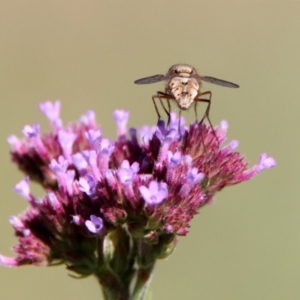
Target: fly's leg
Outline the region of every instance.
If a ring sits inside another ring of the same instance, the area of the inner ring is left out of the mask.
[[[207,92],[200,93],[195,100],[195,106],[194,104],[195,114],[197,118],[196,104],[199,102],[204,102],[208,103],[206,110],[203,117],[202,118],[199,123],[199,125],[201,125],[205,119],[206,118],[207,118],[211,127],[213,127],[209,118],[209,114],[211,102],[212,92],[210,91],[205,91]],[[199,98],[206,95],[209,95],[208,99],[205,99]]]
[[[157,107],[157,105],[155,99],[159,98],[158,95],[153,95],[152,98],[153,104],[155,108],[158,118],[158,122],[161,118],[161,116]]]
[[[174,97],[173,96],[166,93],[161,92],[157,92],[157,94],[153,96],[152,97],[153,102],[158,116],[159,121],[161,118],[161,116],[158,110],[155,99],[158,99],[160,102],[162,107],[166,114],[167,114],[168,120],[167,124],[169,125],[170,119],[170,112],[171,108],[170,104],[170,100],[174,99]],[[166,108],[162,100],[167,100],[168,108]]]
[[[180,128],[181,124],[180,121],[181,123],[181,111],[183,110],[179,109],[178,118],[179,118],[178,121],[178,132],[181,138],[181,132]]]
[[[197,107],[198,101],[194,101],[194,106],[195,118],[197,122],[198,120],[197,111]]]
[[[199,125],[201,125],[205,119],[206,117],[212,130],[214,136],[218,142],[219,142],[218,138],[215,132],[214,128],[210,119],[209,114],[211,105],[211,101],[212,93],[209,91],[205,91],[207,92],[200,93],[196,99],[195,97],[195,105],[198,102],[205,102],[207,103],[207,107],[205,113],[203,117],[199,123]],[[205,95],[209,95],[209,98],[207,99],[203,99],[199,97],[203,96]],[[196,114],[196,110],[195,108],[195,112]],[[193,106],[195,107],[197,105]]]
[[[159,100],[163,109],[167,115],[168,119],[167,123],[167,127],[169,126],[170,120],[170,115],[171,109],[170,100],[175,100],[174,96],[163,92],[157,92],[157,94],[153,96],[152,97],[153,102],[159,119],[160,121],[161,116],[158,110],[157,105],[155,101],[157,99]],[[179,114],[178,127],[178,131],[180,134],[180,129],[181,109],[179,109]],[[165,105],[163,101],[161,100],[166,100],[167,102],[167,108]]]

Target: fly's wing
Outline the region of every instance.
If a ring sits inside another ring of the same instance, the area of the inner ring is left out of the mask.
[[[136,84],[150,84],[166,80],[171,79],[169,78],[170,76],[163,75],[161,74],[157,74],[159,75],[155,75],[139,79],[133,82]]]
[[[190,76],[193,77],[196,79],[200,79],[202,81],[218,85],[231,88],[239,88],[239,85],[223,80],[208,76],[203,76],[198,75],[194,76]]]

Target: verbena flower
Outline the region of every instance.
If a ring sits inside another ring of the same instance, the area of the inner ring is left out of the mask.
[[[162,121],[156,126],[150,127],[144,126],[140,130],[126,129],[129,113],[123,110],[115,111],[114,116],[117,126],[118,137],[115,142],[103,137],[102,132],[96,123],[94,112],[89,111],[76,123],[64,126],[59,116],[60,103],[43,102],[39,108],[49,119],[52,127],[52,131],[41,135],[38,124],[24,126],[22,140],[13,135],[8,138],[11,148],[12,161],[26,174],[25,179],[16,185],[15,191],[28,201],[30,207],[22,214],[9,218],[20,243],[13,248],[17,255],[14,259],[0,255],[1,264],[9,266],[18,266],[27,264],[40,265],[65,264],[67,268],[81,276],[96,275],[103,287],[106,299],[129,299],[131,295],[141,295],[145,292],[142,286],[148,281],[156,259],[168,256],[175,247],[178,235],[186,235],[189,230],[191,218],[205,205],[210,203],[216,192],[228,186],[248,180],[263,170],[275,166],[275,160],[264,153],[260,157],[258,164],[249,169],[244,158],[236,149],[238,145],[237,141],[226,143],[227,122],[223,121],[215,130],[205,124],[200,125],[196,122],[188,127],[184,127],[184,119],[178,120],[175,113],[171,114],[170,124],[167,128]],[[30,191],[30,179],[39,183],[47,190],[43,199],[37,199]],[[133,277],[137,277],[135,287],[131,291],[130,284]]]

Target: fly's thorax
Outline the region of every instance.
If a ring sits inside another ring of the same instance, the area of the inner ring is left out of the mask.
[[[193,78],[183,77],[175,77],[169,81],[167,85],[167,89],[174,97],[180,109],[181,109],[185,110],[189,108],[192,103],[193,103],[199,92],[200,85],[198,81],[197,80]]]

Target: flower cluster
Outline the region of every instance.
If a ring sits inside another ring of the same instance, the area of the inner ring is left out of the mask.
[[[103,285],[110,285],[120,277],[127,278],[128,285],[135,271],[135,264],[146,267],[152,265],[156,259],[165,257],[171,253],[176,243],[176,236],[188,234],[190,221],[200,208],[210,202],[215,193],[228,186],[242,182],[251,178],[261,171],[275,165],[274,159],[262,153],[257,165],[249,169],[245,160],[236,149],[239,142],[235,141],[225,144],[228,124],[224,121],[215,129],[205,124],[200,125],[196,122],[188,127],[184,125],[184,118],[178,119],[175,113],[171,113],[171,118],[167,127],[160,121],[157,126],[149,127],[145,126],[138,130],[132,128],[127,131],[128,112],[121,110],[114,111],[114,118],[117,124],[118,136],[115,142],[103,137],[101,129],[96,124],[94,111],[89,111],[76,123],[64,127],[60,116],[60,102],[40,104],[40,108],[50,121],[53,130],[49,133],[41,134],[39,124],[25,126],[23,130],[24,138],[19,140],[15,135],[8,138],[11,148],[12,161],[26,174],[26,178],[15,186],[15,191],[27,200],[30,205],[29,209],[20,215],[11,217],[10,221],[20,242],[14,249],[17,254],[16,258],[0,256],[1,264],[15,266],[27,264],[40,265],[54,264],[58,262],[66,264],[69,269],[81,275],[96,274]],[[29,180],[33,180],[41,184],[46,190],[44,199],[37,199],[30,193]]]

